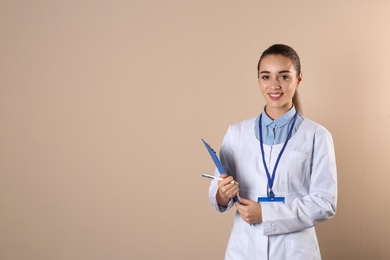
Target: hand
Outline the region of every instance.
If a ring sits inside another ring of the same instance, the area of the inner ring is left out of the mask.
[[[254,224],[262,222],[262,215],[261,204],[258,203],[254,201],[249,200],[239,197],[241,204],[237,202],[236,201],[235,205],[240,215],[244,221],[250,224]]]
[[[216,196],[218,204],[221,206],[227,206],[230,200],[231,199],[238,195],[239,189],[237,184],[231,182],[235,181],[234,180],[232,176],[228,176],[225,174],[221,174],[220,177],[224,179],[222,181],[218,181],[218,187],[217,196]]]

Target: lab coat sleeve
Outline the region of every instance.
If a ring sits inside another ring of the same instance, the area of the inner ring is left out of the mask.
[[[337,196],[337,177],[335,155],[332,137],[328,131],[324,130],[314,135],[312,157],[312,164],[310,168],[311,176],[309,191],[307,195],[295,198],[290,204],[274,203],[262,203],[262,211],[264,235],[275,235],[299,231],[313,226],[333,217],[336,212]]]
[[[220,158],[222,165],[226,171],[227,175],[231,175],[235,178],[235,170],[234,155],[233,151],[232,146],[233,139],[231,135],[230,126],[223,140],[220,152]],[[219,206],[216,200],[216,196],[218,189],[218,180],[213,180],[210,185],[209,190],[209,199],[214,208],[219,212],[224,213],[234,205],[232,198],[226,207]],[[215,171],[215,176],[219,177],[220,174],[216,168]]]

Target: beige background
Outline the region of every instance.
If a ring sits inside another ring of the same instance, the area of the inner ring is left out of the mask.
[[[305,116],[327,127],[334,137],[339,173],[339,190],[338,213],[334,219],[318,226],[318,234],[324,259],[390,259],[390,210],[389,206],[390,156],[390,0],[312,1],[308,0],[288,1],[185,1],[181,0],[153,1],[34,1],[0,0],[0,260],[36,259],[222,259],[232,223],[233,211],[223,215],[217,214],[210,206],[207,197],[209,180],[200,177],[203,172],[213,173],[213,165],[200,139],[205,138],[217,151],[228,125],[260,113],[264,103],[257,86],[256,67],[259,54],[272,43],[285,43],[294,47],[301,56],[304,76],[300,91]]]

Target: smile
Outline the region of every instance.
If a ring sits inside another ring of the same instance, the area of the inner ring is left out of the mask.
[[[276,101],[280,99],[283,94],[284,93],[270,93],[268,94],[271,100]]]

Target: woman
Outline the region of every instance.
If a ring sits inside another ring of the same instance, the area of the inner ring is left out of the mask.
[[[319,223],[331,218],[336,213],[337,185],[335,155],[331,134],[323,127],[305,118],[300,114],[301,110],[297,90],[302,79],[300,61],[296,52],[289,46],[276,44],[263,51],[258,64],[258,82],[266,104],[262,113],[257,117],[240,122],[229,127],[222,144],[220,152],[220,159],[227,173],[221,181],[213,180],[209,190],[209,199],[218,212],[225,212],[235,205],[237,211],[227,249],[225,259],[264,259],[287,260],[321,259],[320,252],[314,226]],[[232,201],[238,195],[239,202]],[[239,184],[230,183],[236,179]]]

